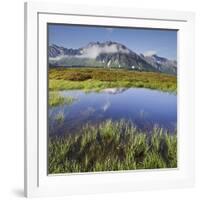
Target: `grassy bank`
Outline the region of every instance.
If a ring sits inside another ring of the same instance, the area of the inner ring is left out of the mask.
[[[160,128],[154,128],[151,134],[139,131],[132,123],[123,120],[116,122],[109,121],[103,122],[97,126],[87,125],[82,129],[80,133],[71,136],[67,136],[63,138],[49,138],[49,152],[48,156],[49,164],[49,173],[58,173],[81,172],[110,171],[119,170],[149,169],[158,168],[177,168],[177,139],[175,132],[173,136],[165,132]]]
[[[177,86],[177,77],[165,74],[150,72],[142,72],[126,70],[118,69],[91,68],[53,68],[49,70],[49,90],[65,90],[72,89],[95,90],[97,91],[102,89],[116,87],[126,87],[124,88],[137,87],[155,89],[172,92],[176,92]]]
[[[61,105],[67,104],[68,105],[72,104],[76,99],[70,96],[63,96],[58,93],[60,92],[54,91],[50,91],[49,94],[49,106],[51,107]]]

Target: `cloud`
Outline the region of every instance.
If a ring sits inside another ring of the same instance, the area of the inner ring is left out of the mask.
[[[60,55],[56,57],[49,57],[49,61],[58,61],[64,58],[68,57],[70,56],[64,55]]]
[[[97,45],[92,46],[88,48],[83,49],[81,57],[80,55],[79,57],[91,58],[95,59],[99,54],[104,53],[116,53],[118,52],[123,53],[127,53],[128,55],[129,51],[128,49],[123,49],[115,44],[113,44],[109,46],[108,45],[102,46],[101,47]]]
[[[99,55],[103,53],[121,53],[126,53],[126,54],[130,53],[130,51],[129,49],[121,48],[123,47],[116,44],[106,45],[108,44],[103,45],[95,44],[91,46],[89,46],[87,47],[82,49],[80,53],[82,54],[80,55],[65,55],[63,54],[56,57],[50,57],[50,61],[57,61],[66,58],[73,58],[71,57],[80,58],[87,58],[94,59]]]
[[[112,28],[106,28],[104,29],[110,33],[111,33],[115,30]]]
[[[158,53],[154,50],[150,50],[145,52],[142,54],[145,56],[151,56],[156,54]]]

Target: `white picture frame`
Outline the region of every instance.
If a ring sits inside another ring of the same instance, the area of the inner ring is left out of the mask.
[[[76,194],[86,194],[110,192],[125,192],[137,190],[142,190],[172,188],[193,186],[194,182],[194,14],[190,12],[183,12],[151,10],[129,8],[111,7],[99,7],[50,3],[31,3],[25,3],[25,142],[25,196],[29,197],[46,196],[58,196]],[[58,23],[123,26],[135,27],[167,29],[174,29],[178,30],[178,169],[126,171],[122,172],[112,172],[92,173],[52,176],[47,175],[47,81],[47,23]]]

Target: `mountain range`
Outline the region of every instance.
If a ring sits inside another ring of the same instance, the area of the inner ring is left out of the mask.
[[[124,45],[116,42],[111,41],[101,42],[91,42],[84,47],[76,49],[69,48],[65,48],[54,44],[49,45],[48,52],[49,59],[49,63],[50,67],[53,66],[74,67],[79,66],[84,67],[84,66],[88,67],[89,66],[94,67],[121,68],[132,69],[142,71],[160,72],[165,73],[176,75],[177,73],[177,63],[175,60],[171,60],[163,57],[161,57],[155,54],[150,55],[138,54],[128,48]]]

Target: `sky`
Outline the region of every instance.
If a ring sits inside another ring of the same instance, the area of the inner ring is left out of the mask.
[[[120,43],[124,45],[128,48],[137,53],[142,53],[146,55],[156,54],[159,56],[165,57],[171,59],[177,60],[177,31],[173,30],[150,29],[134,28],[107,27],[88,26],[55,24],[48,24],[48,32],[49,44],[56,44],[56,45],[68,48],[75,48],[73,49],[80,48],[86,46],[90,42],[95,42],[100,41],[98,42],[112,41]]]

